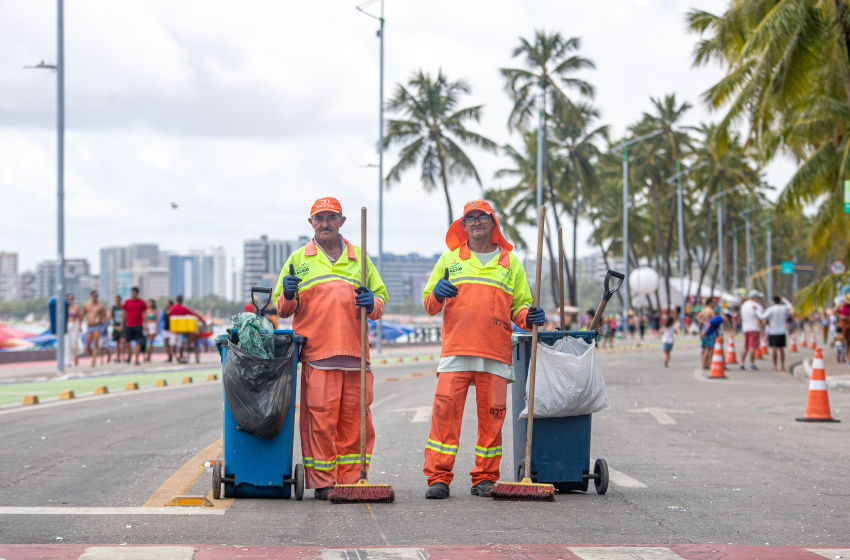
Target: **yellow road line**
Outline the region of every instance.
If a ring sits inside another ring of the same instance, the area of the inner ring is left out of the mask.
[[[174,496],[187,494],[189,491],[206,472],[204,461],[219,459],[223,453],[223,438],[219,438],[185,463],[160,486],[142,507],[164,507]],[[233,505],[234,499],[222,499],[218,500],[211,500],[217,509],[227,509]]]

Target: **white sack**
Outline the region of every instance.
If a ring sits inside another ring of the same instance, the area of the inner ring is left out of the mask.
[[[604,381],[598,362],[595,341],[588,344],[580,338],[565,337],[559,340],[552,346],[538,342],[534,407],[534,418],[577,416],[607,410],[610,406]],[[527,418],[527,395],[526,407],[520,414],[520,418]],[[529,392],[529,379],[526,381],[526,396]]]

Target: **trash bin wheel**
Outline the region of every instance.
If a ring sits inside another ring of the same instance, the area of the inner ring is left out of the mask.
[[[609,473],[607,463],[605,459],[599,458],[595,461],[594,468],[594,475],[595,473],[594,483],[597,493],[601,495],[607,492],[609,480]]]
[[[298,463],[295,466],[295,470],[294,477],[295,479],[294,490],[295,500],[302,500],[304,493],[304,484],[305,480],[304,471],[302,464]]]
[[[221,499],[221,488],[222,484],[221,475],[221,462],[217,460],[213,462],[212,470],[213,468],[212,485],[212,494],[214,499]]]
[[[516,482],[521,482],[525,477],[525,462],[523,459],[520,464],[517,470],[517,475]],[[530,477],[533,482],[537,483],[537,477],[533,472]]]

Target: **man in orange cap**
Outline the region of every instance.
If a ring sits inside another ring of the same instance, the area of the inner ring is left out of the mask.
[[[501,431],[505,416],[507,383],[515,381],[512,365],[511,321],[523,328],[546,322],[543,309],[532,307],[532,296],[522,263],[510,252],[514,248],[502,235],[498,219],[487,201],[479,199],[466,203],[462,217],[451,225],[446,237],[448,249],[438,261],[424,290],[425,309],[431,316],[443,311],[442,345],[441,358],[437,371],[438,381],[432,411],[431,429],[425,451],[424,473],[428,479],[427,499],[442,499],[448,497],[459,440],[464,406],[469,386],[474,383],[476,391],[478,430],[475,452],[475,468],[470,472],[473,495],[488,496],[499,475],[499,464],[502,453]]]
[[[308,221],[316,233],[307,245],[295,251],[285,263],[273,294],[279,316],[293,316],[293,331],[308,338],[300,353],[302,365],[300,433],[307,488],[315,488],[315,498],[325,500],[336,483],[351,484],[359,481],[360,443],[360,313],[363,309],[373,321],[381,318],[388,292],[370,259],[338,232],[346,220],[339,202],[330,196],[315,200]],[[373,378],[370,370],[367,375],[366,460],[368,465],[374,444],[374,431],[369,406],[373,398]],[[361,258],[367,258],[367,281],[365,286],[360,283]]]

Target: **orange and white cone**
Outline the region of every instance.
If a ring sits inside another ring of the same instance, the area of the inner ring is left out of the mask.
[[[754,348],[753,349],[753,353],[754,359],[762,359],[763,357],[758,345]]]
[[[825,377],[824,363],[821,348],[816,348],[815,356],[813,362],[806,410],[804,418],[796,418],[797,421],[808,422],[840,422],[840,420],[835,420],[831,416],[827,387]]]
[[[726,378],[725,373],[725,366],[723,356],[722,338],[718,335],[714,348],[711,364],[709,378]]]
[[[738,362],[734,342],[734,337],[730,335],[728,349],[726,357],[725,363],[730,364],[734,364]]]
[[[801,346],[802,348],[806,348],[808,347],[806,331],[803,329],[801,329]]]
[[[812,349],[817,349],[816,340],[816,336],[814,330],[812,331],[810,347]]]
[[[764,336],[762,338],[760,352],[761,350],[762,357],[766,357],[769,353],[767,338],[768,337]]]
[[[795,334],[791,334],[790,341],[789,352],[798,352],[798,349],[796,340],[796,336]]]

